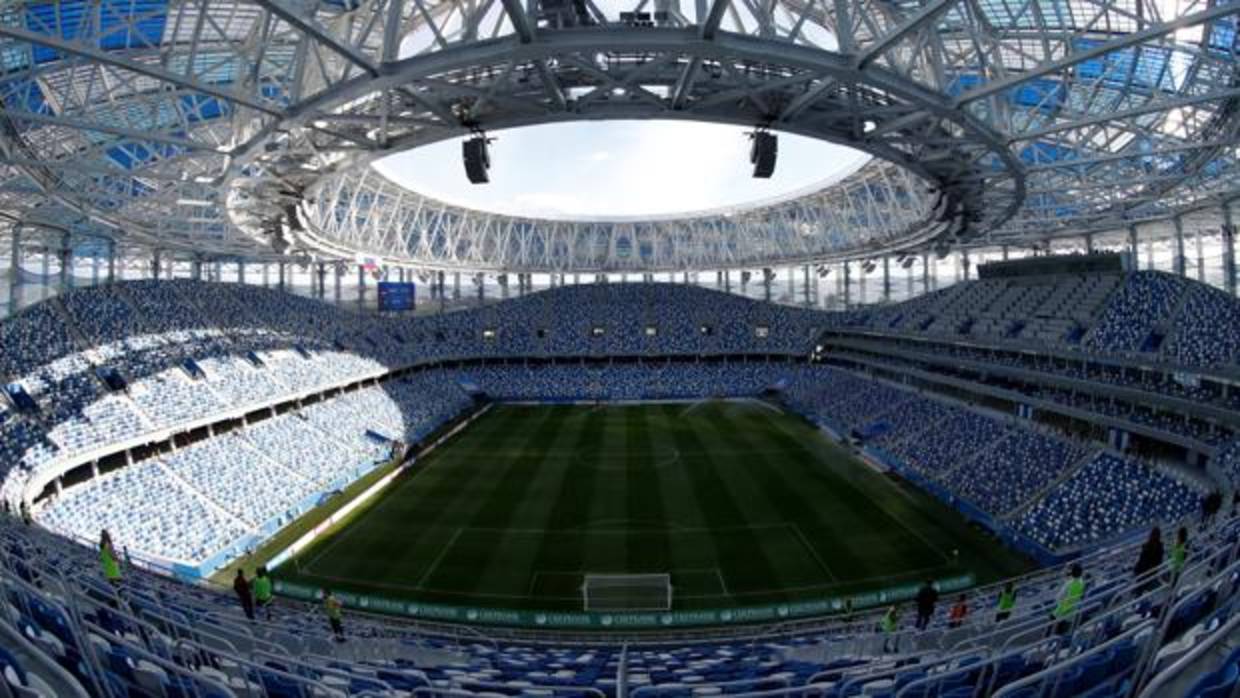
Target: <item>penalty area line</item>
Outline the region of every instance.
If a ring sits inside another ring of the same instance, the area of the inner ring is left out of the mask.
[[[424,589],[424,584],[428,580],[438,567],[447,554],[454,546],[464,529],[462,528],[457,528],[450,539],[441,549],[439,553],[417,583],[417,588]]]

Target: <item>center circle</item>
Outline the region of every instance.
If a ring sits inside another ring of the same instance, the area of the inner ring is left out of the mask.
[[[801,195],[846,178],[871,159],[870,154],[845,146],[793,134],[780,133],[777,166],[771,179],[753,178],[749,158],[749,129],[733,125],[667,120],[555,122],[491,132],[489,185],[469,185],[462,168],[460,138],[442,141],[387,156],[372,163],[375,170],[402,187],[457,206],[505,215],[562,220],[644,219],[710,211],[737,210]]]

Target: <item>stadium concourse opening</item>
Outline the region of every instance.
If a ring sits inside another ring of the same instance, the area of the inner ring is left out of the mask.
[[[277,569],[287,589],[328,587],[381,599],[484,608],[568,611],[629,611],[721,609],[809,601],[856,599],[933,579],[950,588],[990,582],[1029,570],[1032,564],[928,495],[876,471],[797,416],[758,400],[548,406],[501,403],[396,479],[389,489]],[[612,606],[591,597],[590,575],[670,575],[671,598],[665,587],[612,596]]]

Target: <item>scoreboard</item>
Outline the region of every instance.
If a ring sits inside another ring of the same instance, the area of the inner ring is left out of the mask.
[[[379,282],[378,287],[378,309],[383,312],[391,311],[396,312],[414,310],[416,291],[414,283],[398,282]]]

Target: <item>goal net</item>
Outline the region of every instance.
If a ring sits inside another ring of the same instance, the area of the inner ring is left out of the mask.
[[[584,611],[591,612],[658,611],[671,610],[673,589],[670,574],[585,574],[582,588]]]

